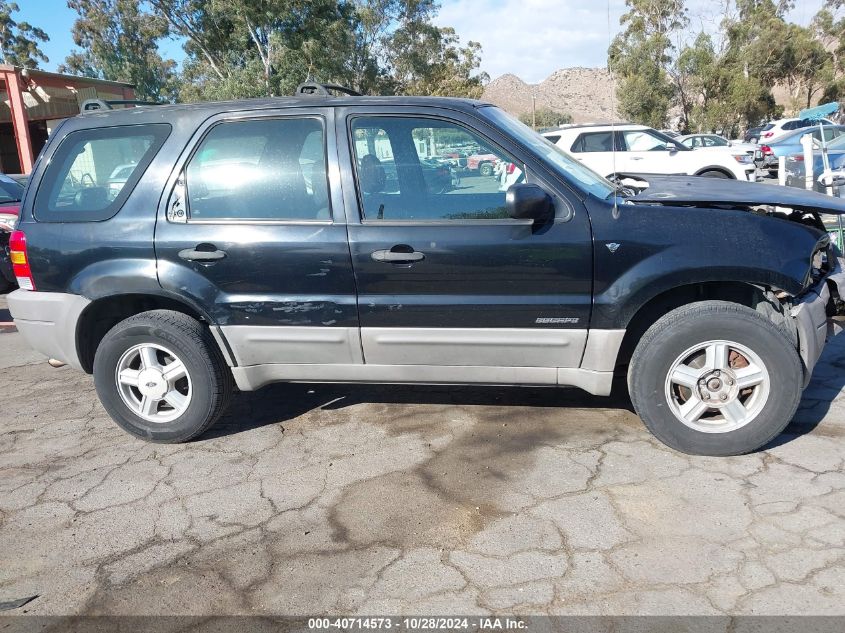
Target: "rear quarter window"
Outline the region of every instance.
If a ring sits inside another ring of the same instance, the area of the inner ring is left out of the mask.
[[[104,220],[114,216],[119,210],[172,130],[169,124],[149,124],[88,129],[71,132],[62,140],[43,176],[35,198],[34,213],[36,220],[47,222],[79,222]]]

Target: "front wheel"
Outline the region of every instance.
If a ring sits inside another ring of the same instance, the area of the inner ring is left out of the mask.
[[[488,163],[482,163],[479,167],[479,172],[481,176],[486,177],[492,176],[494,172],[494,168],[492,164]]]
[[[197,321],[183,314],[165,310],[155,310],[136,315],[117,324],[106,334],[96,351],[94,365],[95,386],[103,406],[116,423],[125,430],[145,440],[167,443],[184,442],[202,433],[212,425],[226,408],[232,389],[232,376],[208,330]]]
[[[727,174],[718,170],[709,170],[700,174],[700,176],[705,177],[728,179],[732,177]]]
[[[787,333],[758,312],[741,305],[718,301],[706,301],[685,306],[669,313],[656,322],[641,339],[631,360],[628,379],[631,398],[636,411],[651,432],[666,445],[686,453],[719,456],[744,454],[764,446],[782,431],[790,421],[800,401],[803,382],[803,371],[795,345]]]

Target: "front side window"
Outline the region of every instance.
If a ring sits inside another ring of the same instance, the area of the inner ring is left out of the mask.
[[[352,120],[351,133],[358,189],[365,220],[406,221],[504,219],[509,218],[505,206],[505,193],[510,186],[525,180],[525,168],[522,163],[474,132],[459,124],[439,119],[385,116],[381,117],[360,117]]]
[[[646,130],[623,131],[623,137],[628,151],[636,152],[639,151],[662,151],[667,149],[667,141],[655,135]]]
[[[95,221],[109,218],[117,212],[163,143],[172,128],[166,124],[143,125],[89,129],[70,133],[61,143],[44,175],[36,197],[35,212],[37,219],[44,221]]]
[[[705,147],[723,147],[729,145],[728,141],[720,137],[716,136],[708,136],[703,138]]]
[[[282,118],[273,119],[224,122],[211,128],[188,163],[185,175],[189,215],[192,221],[249,220],[263,221],[284,220],[330,220],[323,121],[315,118]]]
[[[693,148],[700,147],[701,145],[699,137],[693,137],[685,139],[681,142],[685,147]]]

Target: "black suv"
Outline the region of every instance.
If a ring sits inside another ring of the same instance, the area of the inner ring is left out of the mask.
[[[10,248],[20,289],[8,297],[19,331],[40,352],[91,374],[105,409],[125,430],[150,441],[182,442],[207,430],[227,405],[233,386],[252,391],[274,381],[311,381],[576,386],[596,395],[609,395],[614,375],[626,376],[633,405],[650,430],[667,445],[691,453],[725,455],[751,451],[767,443],[789,423],[830,331],[829,318],[842,310],[843,267],[817,212],[845,212],[845,201],[793,189],[692,177],[652,177],[639,193],[607,181],[496,107],[466,99],[332,96],[321,86],[309,86],[294,98],[101,110],[69,119],[52,135],[32,174]],[[495,164],[491,174],[465,169],[453,187],[430,182],[456,145],[476,147]]]

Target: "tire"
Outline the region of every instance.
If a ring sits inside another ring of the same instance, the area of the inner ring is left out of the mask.
[[[165,310],[153,310],[136,315],[118,323],[105,336],[96,350],[94,362],[94,378],[96,390],[105,409],[116,423],[131,434],[148,441],[163,443],[185,442],[203,433],[216,421],[226,408],[232,392],[232,376],[211,333],[196,320],[181,313]],[[167,371],[175,360],[181,361],[185,371],[172,369],[173,378],[168,380]]]
[[[716,456],[739,455],[754,451],[768,443],[786,427],[798,407],[803,385],[803,369],[792,335],[774,324],[762,314],[744,306],[722,301],[704,301],[673,310],[654,323],[638,343],[629,366],[628,382],[631,399],[636,411],[652,434],[665,444],[683,453]],[[742,390],[741,385],[758,379],[757,383]],[[721,357],[728,362],[708,362]],[[714,376],[716,367],[721,367],[718,376]],[[692,387],[680,386],[687,381]]]
[[[751,144],[755,144],[759,141],[758,137],[751,137],[747,142]]]
[[[493,165],[489,163],[482,163],[479,167],[479,173],[481,176],[488,177],[493,175],[494,171]]]
[[[732,177],[727,174],[721,171],[717,170],[708,170],[703,172],[699,175],[703,177],[709,177],[716,178],[729,179]]]
[[[768,169],[768,175],[771,177],[778,177],[779,170],[777,169]]]

